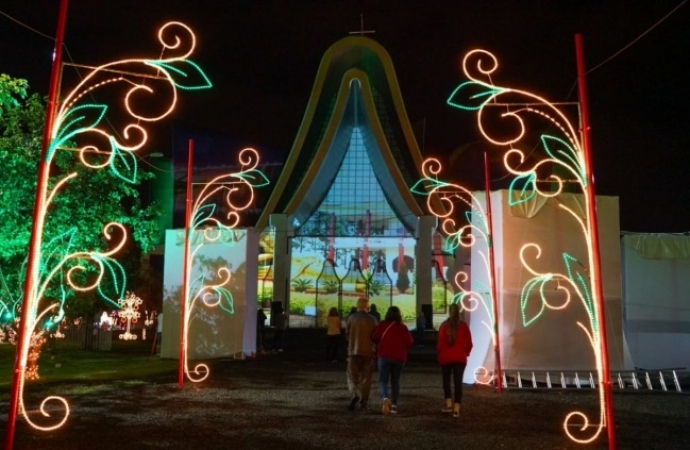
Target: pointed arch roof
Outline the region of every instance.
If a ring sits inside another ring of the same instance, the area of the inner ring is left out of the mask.
[[[346,153],[353,130],[358,127],[362,132],[368,155],[376,177],[391,207],[410,232],[416,232],[417,217],[425,214],[422,206],[426,201],[416,198],[409,190],[419,179],[422,157],[406,112],[391,59],[385,49],[374,40],[361,36],[348,36],[334,43],[323,56],[301,126],[280,176],[257,223],[257,228],[262,229],[268,225],[270,214],[284,213],[299,223],[304,223],[319,206],[335,178]]]

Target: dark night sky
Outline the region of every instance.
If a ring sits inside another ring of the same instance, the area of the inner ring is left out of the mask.
[[[587,76],[597,194],[620,197],[621,230],[639,232],[690,232],[690,164],[685,152],[690,151],[690,7],[685,1],[523,0],[506,1],[388,0],[233,0],[220,1],[200,0],[71,0],[69,6],[65,60],[92,66],[125,57],[157,57],[161,50],[155,33],[168,20],[180,20],[193,28],[199,40],[193,60],[203,66],[214,84],[214,90],[185,95],[172,121],[223,132],[256,146],[287,152],[297,132],[322,55],[331,44],[360,27],[360,13],[364,16],[364,26],[391,54],[409,118],[426,155],[450,155],[455,148],[478,139],[474,115],[448,107],[444,101],[463,80],[459,62],[466,51],[480,46],[498,56],[500,67],[493,82],[530,91],[556,102],[577,100],[574,34],[583,34],[587,67],[592,69],[639,37],[679,4],[683,6],[631,46]],[[0,72],[29,80],[33,91],[47,94],[53,45],[50,40],[0,14]],[[55,35],[59,0],[3,0],[0,11],[46,35]],[[455,182],[484,170],[469,157]]]

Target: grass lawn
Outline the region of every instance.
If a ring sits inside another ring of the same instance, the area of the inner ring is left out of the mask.
[[[168,375],[174,377],[178,368],[178,361],[151,356],[151,341],[131,342],[113,341],[112,351],[89,351],[72,348],[56,348],[51,350],[45,345],[39,360],[39,380],[29,381],[27,385],[36,385],[75,381],[81,382],[88,381],[101,382],[119,380],[144,380]],[[7,400],[13,376],[16,346],[3,343],[0,347],[0,400]]]

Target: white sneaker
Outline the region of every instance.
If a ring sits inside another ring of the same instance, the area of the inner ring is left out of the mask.
[[[387,398],[385,398],[383,399],[382,408],[382,414],[385,416],[389,415],[391,412],[391,400]]]

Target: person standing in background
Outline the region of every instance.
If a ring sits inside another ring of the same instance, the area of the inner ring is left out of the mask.
[[[377,320],[377,324],[381,322],[381,315],[378,311],[376,305],[372,303],[370,307],[370,309],[369,313]]]
[[[160,357],[162,345],[163,318],[163,312],[161,312],[161,313],[157,315],[157,333],[156,337],[157,341],[157,347],[156,352]]]
[[[376,319],[369,312],[369,299],[363,296],[357,300],[357,311],[348,318],[346,329],[346,336],[348,343],[347,379],[350,398],[348,409],[353,412],[358,402],[361,411],[366,413],[371,386],[375,354],[373,343],[371,339],[372,334],[377,325]]]
[[[438,362],[441,366],[442,376],[442,382],[445,400],[445,405],[441,412],[452,413],[454,417],[459,417],[462,398],[462,381],[468,358],[473,346],[470,330],[468,326],[460,317],[460,307],[456,302],[449,306],[449,318],[443,322],[439,330],[437,345]],[[453,378],[453,382],[455,391],[453,396],[450,384],[451,374]]]
[[[264,312],[263,308],[258,308],[257,313],[257,341],[256,348],[257,346],[257,351],[263,353],[265,350],[265,335],[266,337],[265,329],[265,324],[267,317]]]
[[[287,327],[287,316],[283,309],[282,304],[276,308],[276,315],[274,323],[275,330],[274,331],[274,336],[273,351],[278,352],[283,352],[284,338],[284,333]]]
[[[327,318],[327,348],[326,355],[327,361],[333,363],[337,362],[338,356],[338,351],[341,338],[341,320],[337,307],[332,307]]]

